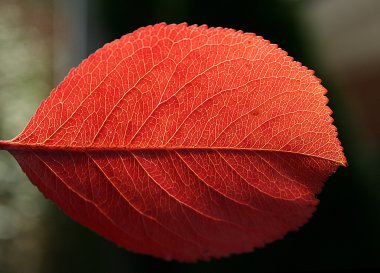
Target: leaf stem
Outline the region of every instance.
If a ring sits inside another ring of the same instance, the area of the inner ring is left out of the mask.
[[[0,141],[0,150],[7,150],[7,146],[8,147],[12,144],[7,141],[1,140]]]

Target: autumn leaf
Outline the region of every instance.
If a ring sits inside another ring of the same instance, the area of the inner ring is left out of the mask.
[[[74,219],[126,249],[167,259],[191,261],[250,251],[282,237],[288,232],[299,228],[310,218],[318,202],[314,195],[320,192],[324,182],[338,167],[347,164],[327,104],[326,91],[311,71],[289,57],[286,52],[259,36],[230,29],[197,26],[159,24],[142,28],[104,46],[73,70],[42,104],[21,134],[12,140],[0,142],[0,149],[8,150],[16,159],[25,173],[46,197],[52,200]]]

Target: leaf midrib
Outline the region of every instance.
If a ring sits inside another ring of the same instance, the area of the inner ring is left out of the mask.
[[[232,151],[239,152],[237,151],[248,152],[246,151],[255,152],[267,152],[291,154],[296,155],[310,157],[324,160],[332,162],[340,166],[347,166],[346,162],[342,160],[338,161],[325,157],[297,152],[284,150],[256,148],[232,147],[214,147],[198,146],[188,147],[190,146],[174,147],[161,146],[153,147],[138,147],[116,146],[100,147],[102,146],[77,146],[57,145],[35,144],[31,144],[21,143],[9,141],[4,141],[0,140],[0,150],[13,151],[17,150],[52,151],[77,152],[105,152],[120,151],[133,152],[146,151],[144,152],[153,151]]]

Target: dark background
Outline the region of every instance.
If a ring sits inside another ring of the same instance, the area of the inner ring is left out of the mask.
[[[104,44],[145,25],[161,22],[199,24],[227,27],[255,33],[279,45],[298,61],[314,70],[328,91],[329,105],[334,111],[333,115],[349,166],[338,170],[329,180],[318,198],[322,201],[312,219],[298,231],[255,252],[212,261],[187,264],[168,262],[123,250],[69,219],[62,211],[42,196],[27,180],[13,159],[6,153],[0,152],[0,249],[0,273],[27,272],[272,272],[361,272],[380,269],[380,125],[378,112],[380,99],[380,1],[333,0],[277,1],[192,1],[188,0],[88,1],[35,1],[19,0],[0,2],[0,31],[0,128],[0,139],[12,138],[22,129],[41,101],[72,67]]]

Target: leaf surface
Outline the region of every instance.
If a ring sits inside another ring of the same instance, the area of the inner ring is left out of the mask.
[[[6,149],[13,155],[32,182],[74,219],[121,246],[133,251],[167,259],[191,261],[249,251],[279,238],[303,225],[310,217],[318,203],[315,197],[325,181],[338,167],[347,164],[327,104],[326,91],[311,71],[289,57],[286,52],[259,36],[229,29],[196,26],[159,24],[142,28],[104,46],[73,70],[41,105],[22,133],[11,141],[0,141],[0,149]]]

